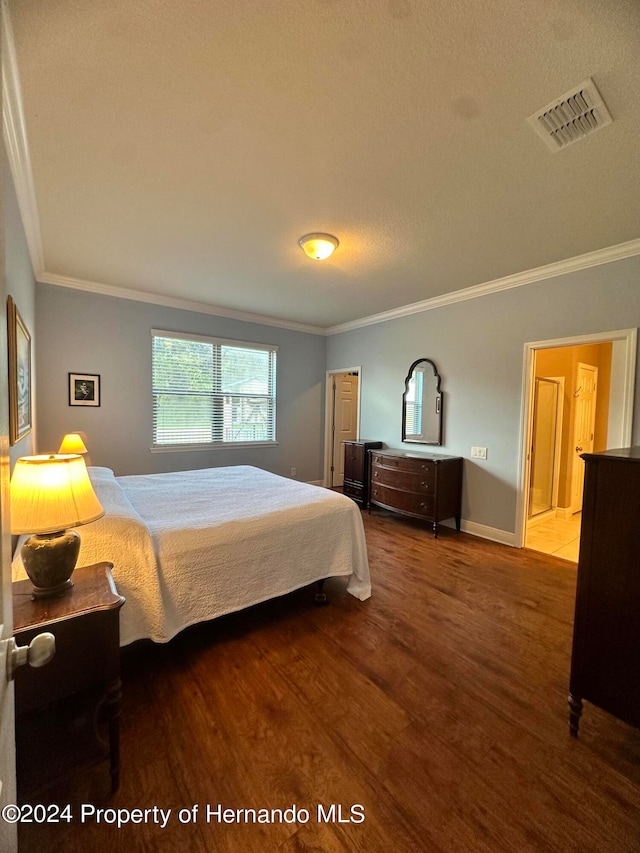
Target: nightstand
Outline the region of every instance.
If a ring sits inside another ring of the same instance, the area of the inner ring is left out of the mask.
[[[33,584],[28,580],[13,582],[14,637],[20,646],[28,645],[35,636],[44,631],[54,634],[56,641],[55,657],[43,668],[20,667],[15,677],[16,715],[20,716],[46,707],[57,700],[96,688],[101,688],[108,723],[111,788],[114,792],[119,786],[119,722],[121,699],[119,625],[119,612],[126,599],[117,593],[111,574],[112,565],[106,562],[76,569],[72,577],[74,585],[63,597],[34,600],[31,595]]]

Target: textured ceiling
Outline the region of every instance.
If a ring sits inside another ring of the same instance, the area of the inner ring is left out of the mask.
[[[634,0],[186,0],[10,0],[46,273],[322,326],[332,326],[640,237],[640,2]],[[527,117],[591,75],[614,118],[613,124],[561,152],[551,153],[526,122]],[[330,231],[341,240],[334,257],[322,263],[308,260],[296,243],[308,231]]]

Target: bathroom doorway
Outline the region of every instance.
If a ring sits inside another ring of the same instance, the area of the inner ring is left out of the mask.
[[[579,550],[584,453],[629,445],[631,435],[637,333],[633,330],[525,344],[525,381],[523,387],[523,423],[518,541],[520,545],[577,562]]]

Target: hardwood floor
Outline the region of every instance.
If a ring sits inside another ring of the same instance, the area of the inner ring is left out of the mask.
[[[238,853],[449,851],[638,851],[640,842],[640,732],[586,704],[578,740],[569,737],[566,709],[575,588],[575,567],[562,560],[525,550],[519,551],[444,529],[437,541],[419,523],[378,512],[364,516],[374,592],[369,602],[358,602],[346,593],[344,579],[327,581],[332,606],[315,609],[309,589],[190,630],[165,647],[142,643],[123,652],[122,788],[111,798],[106,763],[77,773],[34,798],[39,802],[73,803],[75,820],[53,826],[22,825],[20,831],[21,852],[127,851],[232,851]],[[151,823],[123,826],[79,822],[79,803],[114,809],[172,808],[166,828]],[[260,824],[206,822],[206,804],[232,809],[308,809],[308,822]],[[364,823],[317,822],[317,805],[341,804],[344,820],[353,804],[363,805]],[[196,822],[181,824],[177,812],[199,804]]]

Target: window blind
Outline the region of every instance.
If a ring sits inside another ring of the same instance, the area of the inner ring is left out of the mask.
[[[152,330],[153,440],[154,446],[255,443],[275,442],[276,378],[276,347]]]
[[[423,400],[424,372],[418,369],[409,383],[406,398],[406,432],[411,435],[420,436],[423,434]]]

